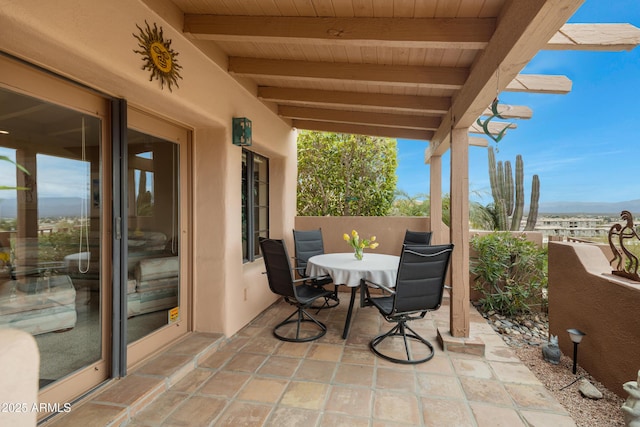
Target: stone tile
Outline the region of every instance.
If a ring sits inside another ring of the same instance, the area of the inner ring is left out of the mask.
[[[116,406],[90,402],[80,405],[76,408],[72,408],[72,411],[55,420],[47,426],[58,427],[94,426],[120,425],[127,417],[125,408]]]
[[[155,425],[160,423],[166,419],[170,415],[173,410],[189,398],[188,394],[169,391],[160,396],[143,410],[136,414],[133,420],[140,423],[142,425]]]
[[[199,367],[203,368],[218,369],[227,363],[236,353],[231,351],[223,350],[218,350],[210,356],[203,360],[199,362]]]
[[[570,416],[566,415],[553,414],[544,412],[530,411],[520,411],[521,414],[531,427],[545,427],[549,426],[558,427],[574,427],[577,425]]]
[[[334,373],[338,363],[324,361],[304,359],[301,363],[299,368],[293,377],[298,380],[308,380],[324,382],[328,383],[332,381]]]
[[[247,427],[262,426],[266,420],[271,411],[271,406],[242,402],[233,402],[223,413],[219,419],[215,423],[216,427],[240,427],[245,426]]]
[[[315,426],[321,414],[317,411],[295,408],[281,407],[277,407],[266,422],[266,426],[283,427]]]
[[[329,387],[327,384],[323,384],[310,382],[291,382],[286,389],[279,405],[308,409],[320,410],[324,405]]]
[[[200,388],[199,393],[209,395],[213,395],[228,398],[233,397],[244,385],[251,376],[245,373],[231,372],[218,372],[211,378]]]
[[[519,416],[518,412],[514,409],[476,403],[470,403],[476,422],[478,427],[528,427]]]
[[[493,374],[490,368],[489,364],[482,360],[469,359],[459,358],[461,359],[456,358],[451,360],[455,370],[458,375],[463,376],[471,376],[471,377],[488,379],[493,378]]]
[[[521,362],[513,350],[507,347],[492,347],[494,346],[485,348],[485,357],[488,361],[509,362],[521,364]]]
[[[222,339],[223,335],[216,333],[199,333],[195,334],[191,334],[181,341],[171,346],[166,353],[185,354],[195,356],[206,350],[210,347],[216,345],[218,341]]]
[[[491,329],[491,333],[482,334],[482,339],[485,344],[485,351],[491,348],[509,348],[508,344],[504,340],[501,336]]]
[[[364,417],[368,419],[371,415],[372,396],[372,391],[367,388],[361,388],[341,386],[332,386],[330,392],[329,397],[325,407],[325,412],[331,412],[358,417]]]
[[[231,352],[236,352],[243,348],[250,340],[250,338],[245,336],[235,336],[223,344],[220,345],[220,351]]]
[[[311,343],[300,343],[286,342],[282,342],[280,346],[275,350],[273,354],[283,356],[288,356],[301,358],[305,356],[311,346]]]
[[[561,413],[565,413],[564,409],[551,394],[547,391],[545,387],[541,385],[519,384],[504,384],[507,391],[519,407],[527,409],[535,409],[553,411]]]
[[[263,363],[267,359],[267,355],[263,355],[244,353],[238,353],[229,360],[224,367],[225,371],[256,372]]]
[[[281,396],[288,383],[287,380],[256,377],[249,380],[249,381],[240,392],[237,398],[243,400],[247,400],[268,403],[276,403]]]
[[[301,359],[277,356],[270,356],[258,370],[257,373],[261,375],[282,377],[291,378],[299,366]]]
[[[482,402],[490,404],[495,404],[503,406],[512,406],[513,402],[510,396],[506,391],[501,382],[493,380],[469,377],[461,377],[460,380],[462,387],[467,398],[470,401]]]
[[[351,385],[371,387],[373,385],[374,367],[372,366],[367,366],[341,363],[343,364],[339,364],[334,379],[335,383]]]
[[[192,426],[204,426],[213,422],[220,414],[227,404],[226,400],[214,397],[200,396],[192,396],[177,408],[163,424],[163,427]]]
[[[526,366],[521,363],[514,363],[490,361],[489,363],[497,378],[501,381],[507,383],[518,383],[540,385],[541,383],[537,378]]]
[[[369,418],[357,418],[341,414],[329,413],[325,413],[319,423],[319,427],[369,427]]]
[[[453,367],[450,358],[446,356],[442,355],[435,355],[432,359],[424,363],[416,364],[415,367],[416,371],[421,372],[430,373],[434,373],[446,375],[453,375],[454,373]]]
[[[312,344],[310,349],[306,357],[307,359],[337,362],[341,360],[342,354],[343,348],[344,347],[330,344]]]
[[[242,352],[264,354],[268,355],[273,353],[277,348],[280,341],[271,335],[270,337],[254,337],[242,348]]]
[[[378,368],[386,368],[393,369],[399,371],[414,371],[415,369],[413,365],[409,364],[403,364],[389,361],[378,356],[373,355],[376,357],[376,364]]]
[[[390,390],[405,391],[410,393],[414,393],[416,389],[415,373],[412,371],[397,371],[393,369],[385,368],[378,368],[376,371],[376,375],[375,388],[382,390]]]
[[[422,396],[421,401],[422,409],[423,425],[429,427],[445,427],[443,426],[475,427],[475,425],[471,411],[466,402],[461,401],[438,399],[433,399]]]
[[[192,393],[201,386],[213,375],[213,371],[206,369],[198,368],[188,374],[181,380],[170,388],[171,391],[187,393]]]
[[[348,363],[360,365],[369,365],[373,366],[376,361],[376,356],[369,350],[368,346],[345,346],[342,357],[341,362],[344,363]]]
[[[101,403],[109,403],[121,405],[135,405],[145,400],[150,400],[166,390],[166,386],[163,379],[132,374],[124,378],[114,381],[107,389],[93,397],[93,401]]]
[[[244,338],[252,338],[258,336],[266,337],[267,336],[273,336],[272,332],[274,328],[271,326],[266,327],[262,325],[256,324],[251,324],[241,330],[238,334]],[[278,322],[274,323],[275,326]]]
[[[373,412],[374,418],[386,421],[401,423],[405,423],[413,425],[419,425],[421,419],[416,396],[412,394],[400,393],[389,391],[379,391],[375,391]]]
[[[191,366],[194,370],[195,364],[193,359],[190,355],[176,354],[162,354],[139,368],[135,373],[137,374],[154,375],[164,377],[171,377],[184,370],[185,366]]]
[[[417,394],[424,396],[434,397],[436,396],[457,399],[462,399],[465,397],[457,377],[422,373],[417,373]]]

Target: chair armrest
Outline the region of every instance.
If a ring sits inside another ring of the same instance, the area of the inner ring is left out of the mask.
[[[360,279],[360,307],[372,306],[371,300],[371,296],[369,290],[369,286],[374,287],[390,293],[391,295],[395,295],[395,291],[383,285],[381,285],[366,279]]]
[[[324,275],[325,276],[302,277],[304,278],[297,279],[292,282],[297,283],[322,279],[329,277],[328,275]]]
[[[366,279],[362,279],[361,282],[361,286],[365,286],[367,287],[369,286],[377,288],[382,289],[387,292],[388,292],[393,295],[396,294],[394,290],[386,286],[379,284],[376,283]]]

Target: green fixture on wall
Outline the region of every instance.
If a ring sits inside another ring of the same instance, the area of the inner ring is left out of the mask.
[[[252,146],[252,124],[250,120],[246,118],[242,118],[234,117],[232,124],[232,132],[233,144],[239,146]]]

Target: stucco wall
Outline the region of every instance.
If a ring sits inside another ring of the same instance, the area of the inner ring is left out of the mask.
[[[190,172],[193,182],[193,217],[187,219],[193,226],[192,298],[189,302],[193,315],[193,329],[200,331],[222,332],[230,336],[273,302],[273,295],[269,293],[261,261],[248,265],[243,264],[241,242],[241,148],[231,144],[231,123],[233,117],[248,117],[253,123],[253,150],[270,158],[270,181],[271,229],[276,232],[292,229],[295,212],[295,182],[296,178],[295,131],[270,108],[256,99],[251,85],[241,84],[226,72],[225,55],[214,51],[215,60],[210,59],[182,34],[182,16],[172,3],[164,0],[115,0],[107,2],[64,0],[53,2],[0,0],[0,50],[108,95],[126,99],[130,105],[193,130],[193,168]],[[139,32],[136,25],[145,28],[145,22],[162,28],[165,40],[172,39],[171,48],[176,52],[182,78],[173,90],[161,89],[158,80],[149,81],[150,71],[141,69],[145,61],[133,51],[140,48],[133,34]]]
[[[374,249],[365,249],[365,253],[368,251],[385,254],[400,255],[405,232],[408,229],[414,231],[430,231],[430,218],[426,217],[333,217],[327,216],[323,217],[297,216],[295,220],[295,228],[301,230],[322,229],[325,252],[331,253],[338,252],[350,252],[351,248],[343,239],[343,234],[350,233],[354,229],[358,231],[359,235],[366,238],[375,235],[380,247]],[[293,242],[291,230],[286,230],[285,237],[290,239],[287,244],[293,251]],[[281,237],[272,233],[272,237]]]
[[[640,302],[640,283],[634,282],[611,275],[611,268],[601,249],[594,245],[577,243],[549,242],[549,319],[550,333],[558,336],[561,350],[568,357],[573,357],[573,345],[566,330],[570,328],[577,328],[587,334],[579,345],[578,354],[578,364],[609,389],[623,397],[628,397],[622,388],[623,382],[637,380],[637,373],[640,368],[640,318],[637,313]]]

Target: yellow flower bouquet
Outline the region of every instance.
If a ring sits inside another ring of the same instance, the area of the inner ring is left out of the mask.
[[[373,236],[368,239],[361,239],[356,230],[352,230],[351,235],[345,233],[343,236],[344,240],[353,248],[355,252],[354,255],[358,260],[362,260],[363,256],[363,250],[366,248],[374,249],[378,247],[379,243],[375,242],[376,238],[377,237]]]

